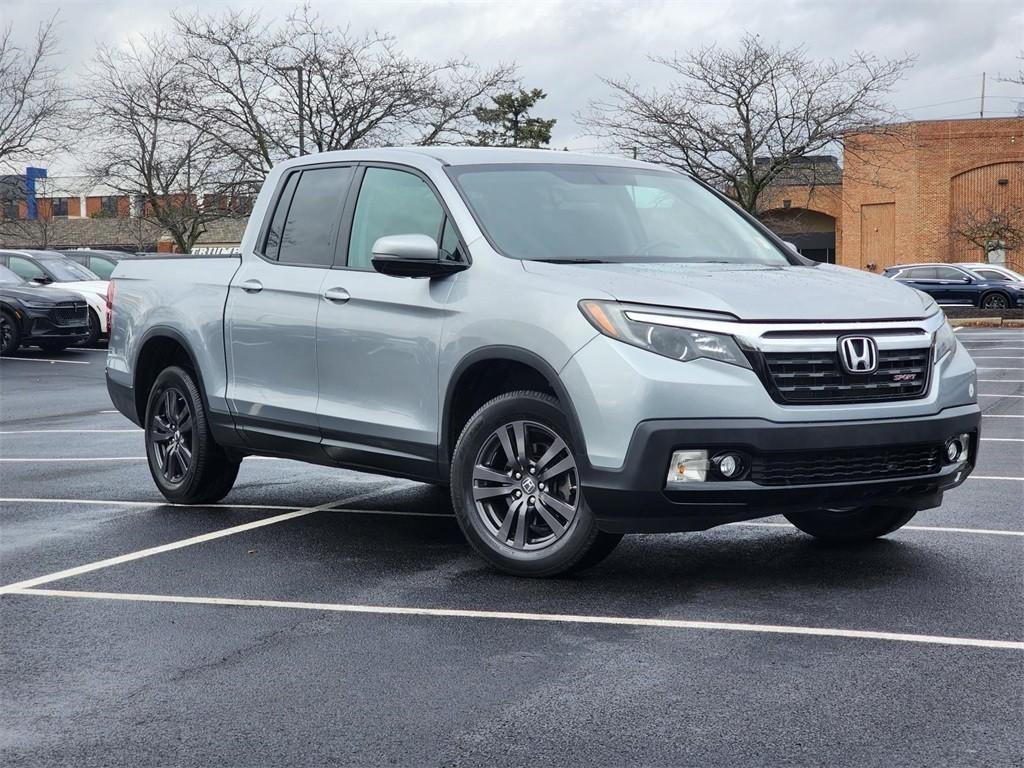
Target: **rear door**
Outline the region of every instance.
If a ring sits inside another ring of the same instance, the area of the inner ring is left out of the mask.
[[[348,242],[339,249],[339,268],[332,270],[324,288],[325,297],[318,319],[317,357],[320,386],[317,412],[323,436],[324,450],[337,461],[430,478],[436,469],[439,416],[438,377],[439,343],[449,295],[458,275],[430,278],[396,278],[373,271],[370,254],[375,240],[386,235],[428,234],[456,259],[465,253],[456,229],[448,222],[441,200],[426,178],[410,169],[372,166],[361,169],[358,195],[354,191],[346,220],[350,221]]]
[[[321,289],[334,259],[342,213],[354,171],[353,165],[322,165],[293,170],[281,180],[277,197],[253,254],[246,254],[231,283],[225,314],[225,331],[229,372],[228,399],[245,440],[256,448],[319,457],[320,434],[316,416],[317,390],[316,318],[321,304]]]
[[[933,267],[913,267],[903,271],[897,276],[897,280],[917,289],[929,294],[938,301],[941,301],[942,287],[938,282],[936,278],[936,269]]]

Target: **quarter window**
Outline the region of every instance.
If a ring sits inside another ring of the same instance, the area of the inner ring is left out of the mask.
[[[378,238],[391,235],[424,234],[437,240],[445,212],[431,188],[416,175],[398,170],[382,168],[369,168],[365,171],[354,214],[348,254],[348,267],[366,270],[372,269],[372,246]]]

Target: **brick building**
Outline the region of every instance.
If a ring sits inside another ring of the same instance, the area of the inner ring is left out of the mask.
[[[834,258],[823,258],[811,248],[805,251],[811,257],[878,272],[893,264],[931,261],[968,262],[1004,259],[1009,267],[1024,272],[1024,253],[1020,247],[1004,249],[993,239],[986,248],[953,233],[957,221],[999,211],[1024,212],[1024,118],[990,118],[986,119],[925,121],[890,126],[883,132],[847,136],[840,183],[820,183],[828,175],[815,174],[813,183],[803,183],[801,178],[782,179],[769,194],[764,220],[784,237],[801,245],[801,238],[830,231],[835,233]]]

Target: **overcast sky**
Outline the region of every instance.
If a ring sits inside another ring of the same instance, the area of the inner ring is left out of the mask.
[[[856,49],[889,56],[917,55],[917,64],[892,97],[893,104],[917,120],[977,116],[983,70],[989,73],[985,115],[1015,115],[1018,101],[1024,102],[1024,88],[994,81],[997,75],[1015,74],[1023,67],[1018,58],[1024,48],[1024,1],[923,2],[852,0],[841,2],[778,0],[771,2],[674,2],[655,0],[472,2],[391,1],[357,2],[310,2],[325,20],[352,27],[354,31],[375,30],[393,35],[402,49],[419,57],[440,59],[462,54],[482,64],[516,61],[526,87],[542,87],[549,94],[537,115],[558,118],[551,145],[590,150],[598,145],[573,121],[573,114],[607,92],[599,77],[630,75],[650,85],[664,84],[668,71],[646,60],[649,55],[666,55],[711,42],[729,46],[747,31],[788,45],[805,44],[813,57],[844,57]],[[63,0],[0,0],[0,22],[13,24],[15,37],[26,40],[38,22],[58,11],[64,60],[72,72],[90,57],[97,41],[117,45],[135,35],[167,27],[169,10],[259,9],[266,18],[284,17],[295,3],[208,0],[197,5],[166,0]]]

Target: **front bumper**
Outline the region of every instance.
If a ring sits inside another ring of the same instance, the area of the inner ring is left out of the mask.
[[[702,530],[721,524],[783,513],[832,508],[880,505],[922,510],[940,505],[944,491],[961,484],[975,467],[978,449],[980,410],[976,404],[947,409],[934,416],[864,421],[782,423],[758,419],[699,419],[646,421],[639,424],[633,434],[625,463],[619,471],[590,467],[583,472],[584,493],[603,530],[613,532],[660,532]],[[739,449],[754,457],[812,450],[826,456],[832,451],[941,444],[960,432],[972,435],[967,459],[927,475],[793,485],[762,485],[749,480],[712,481],[665,489],[665,479],[672,450],[690,448]]]
[[[19,311],[20,318],[22,342],[29,345],[39,342],[65,343],[69,345],[86,339],[89,334],[88,322],[77,324],[68,324],[54,320],[50,315],[50,310],[44,309],[24,309]]]

